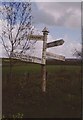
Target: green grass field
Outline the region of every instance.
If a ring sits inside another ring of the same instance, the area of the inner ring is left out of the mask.
[[[12,78],[10,81],[9,68],[8,66],[3,66],[3,80],[2,78],[3,84],[3,115],[8,116],[6,117],[11,117],[13,114],[22,113],[24,118],[61,118],[65,117],[74,118],[80,118],[81,116],[81,65],[77,66],[73,65],[47,65],[47,89],[46,93],[43,93],[41,89],[42,78],[41,73],[41,65],[35,64],[28,64],[30,63],[23,65],[22,64],[18,65],[14,65],[13,69]]]

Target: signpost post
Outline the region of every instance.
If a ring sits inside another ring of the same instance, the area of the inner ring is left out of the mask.
[[[43,32],[43,44],[42,57],[42,63],[44,64],[41,65],[42,73],[42,91],[45,92],[46,90],[46,55],[47,41],[47,36],[49,32],[48,31],[46,27],[45,27],[42,32]]]

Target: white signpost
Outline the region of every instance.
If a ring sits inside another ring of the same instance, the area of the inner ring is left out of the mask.
[[[28,39],[33,40],[38,40],[43,41],[42,57],[42,59],[40,58],[28,55],[20,55],[19,53],[13,54],[12,58],[19,59],[23,61],[32,62],[36,63],[41,64],[42,74],[42,91],[45,92],[46,92],[46,56],[48,56],[54,59],[59,60],[65,61],[65,57],[60,55],[55,54],[47,52],[46,53],[46,49],[52,47],[62,45],[64,42],[64,40],[62,39],[48,43],[47,42],[47,36],[49,32],[46,27],[45,27],[42,32],[43,32],[43,35],[31,35],[33,34],[28,35]]]

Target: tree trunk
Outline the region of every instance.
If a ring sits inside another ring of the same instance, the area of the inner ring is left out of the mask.
[[[13,77],[12,76],[13,70],[12,72],[13,65],[12,61],[13,63],[12,58],[10,58],[9,69],[10,78],[9,76],[10,80],[8,81],[11,81]]]

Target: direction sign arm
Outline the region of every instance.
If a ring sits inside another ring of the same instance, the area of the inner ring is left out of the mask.
[[[58,60],[65,61],[65,57],[61,55],[53,54],[55,53],[46,52],[46,55],[51,58]]]
[[[64,40],[62,39],[48,43],[47,44],[47,48],[48,48],[61,45],[64,43]]]

